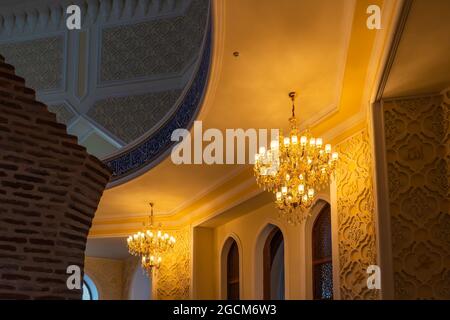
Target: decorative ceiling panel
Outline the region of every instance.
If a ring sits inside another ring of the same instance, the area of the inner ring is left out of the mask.
[[[125,142],[129,143],[140,137],[153,128],[161,119],[165,118],[181,93],[181,90],[170,90],[168,91],[157,92],[140,95],[109,98],[96,102],[92,108],[88,111],[87,115],[103,127],[107,128],[116,136]]]
[[[60,0],[42,0],[36,1],[18,0],[8,2],[0,1],[0,53],[17,67],[17,73],[26,78],[29,86],[36,90],[38,99],[49,105],[49,109],[57,115],[58,121],[66,124],[68,132],[77,136],[80,144],[84,145],[94,155],[102,159],[115,170],[113,177],[116,184],[118,180],[124,181],[137,173],[156,165],[165,155],[172,142],[169,137],[174,129],[189,127],[199,110],[209,71],[210,52],[209,31],[210,0]],[[71,4],[82,5],[81,30],[68,30],[66,26],[66,7]]]
[[[9,63],[15,66],[16,70],[16,74],[26,78],[27,85],[38,91],[49,90],[58,90],[63,88],[63,72],[64,50],[64,36],[56,36],[52,37],[44,38],[33,40],[0,44],[0,51]]]
[[[48,105],[48,110],[56,114],[57,120],[58,122],[63,123],[67,125],[76,115],[73,111],[68,108],[66,104],[62,103],[60,104]]]
[[[106,28],[102,30],[101,60],[100,71],[100,82],[115,80],[124,80],[155,75],[179,73],[189,65],[198,53],[203,37],[207,15],[208,1],[202,0],[193,0],[185,15],[179,16],[167,19],[161,19],[129,25],[124,25]],[[130,56],[128,52],[134,52]]]

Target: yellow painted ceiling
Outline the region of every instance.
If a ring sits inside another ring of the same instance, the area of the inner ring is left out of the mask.
[[[347,132],[362,126],[365,112],[381,66],[382,57],[386,52],[388,35],[392,30],[393,18],[397,9],[393,1],[383,7],[383,30],[370,30],[366,28],[367,7],[372,4],[383,5],[383,1],[322,0],[318,1],[284,0],[222,0],[214,2],[214,52],[211,79],[199,119],[203,121],[203,128],[287,128],[290,111],[290,103],[287,97],[288,91],[298,90],[298,116],[302,125],[311,124],[314,133],[328,135],[334,142]],[[139,177],[122,185],[106,190],[97,211],[91,236],[109,234],[113,231],[108,225],[124,224],[123,234],[136,227],[126,223],[141,221],[148,211],[149,200],[156,202],[156,214],[166,214],[162,218],[167,221],[176,219],[191,222],[197,215],[204,218],[213,212],[227,209],[241,198],[259,191],[252,180],[251,165],[187,165],[175,166],[169,157],[151,170]],[[234,51],[239,51],[239,58],[233,55]]]

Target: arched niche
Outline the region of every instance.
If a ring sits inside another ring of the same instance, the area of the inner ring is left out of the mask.
[[[242,278],[242,260],[243,256],[241,243],[239,239],[236,235],[233,234],[228,236],[223,245],[220,258],[220,287],[221,299],[237,300],[242,298],[242,289],[243,285]]]
[[[268,300],[273,299],[277,300],[285,299],[286,285],[285,240],[282,230],[276,225],[269,223],[261,231],[257,239],[255,253],[255,282],[256,298]]]

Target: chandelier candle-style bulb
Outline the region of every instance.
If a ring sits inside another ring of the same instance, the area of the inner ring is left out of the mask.
[[[298,187],[299,194],[303,194],[304,192],[304,185],[302,184],[301,183]]]
[[[300,140],[300,144],[303,146],[305,146],[307,142],[307,137],[305,136],[301,136]]]
[[[322,137],[314,137],[308,129],[300,132],[297,126],[297,120],[295,116],[295,107],[294,103],[295,93],[291,92],[289,96],[292,101],[292,116],[289,120],[290,126],[290,131],[284,135],[280,135],[277,140],[270,141],[270,152],[263,149],[255,156],[254,172],[258,185],[266,190],[275,194],[275,203],[282,217],[286,218],[288,222],[295,224],[303,222],[310,214],[309,209],[314,202],[315,195],[324,188],[329,186],[330,177],[333,173],[337,165],[338,156],[337,152],[333,152],[331,144],[324,144]]]
[[[321,147],[323,142],[322,139],[323,138],[317,138],[316,141],[316,145],[319,149]]]
[[[292,144],[296,145],[298,142],[296,134],[295,136],[294,134],[291,138],[291,140]]]
[[[332,160],[334,161],[338,160],[338,153],[337,152],[333,152],[332,155]]]

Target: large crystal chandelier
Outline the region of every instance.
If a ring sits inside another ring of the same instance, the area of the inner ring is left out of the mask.
[[[168,233],[164,233],[160,228],[154,228],[153,223],[153,210],[154,204],[150,202],[151,212],[149,219],[149,224],[146,229],[144,224],[144,230],[138,232],[128,237],[127,241],[129,253],[136,256],[141,256],[141,264],[144,271],[150,275],[153,268],[158,268],[162,260],[162,256],[170,249],[173,247],[176,241],[174,237],[169,235]]]
[[[295,116],[295,92],[290,92],[289,96],[292,101],[292,116],[289,120],[290,124],[290,132],[286,137],[280,132],[278,139],[271,141],[270,149],[261,146],[259,153],[255,155],[254,171],[258,185],[276,195],[276,204],[281,216],[285,217],[289,223],[297,224],[303,222],[310,214],[310,210],[315,194],[329,184],[329,179],[335,168],[339,153],[333,152],[330,144],[323,144],[322,138],[314,138],[308,129],[300,133],[297,126],[297,120]]]

